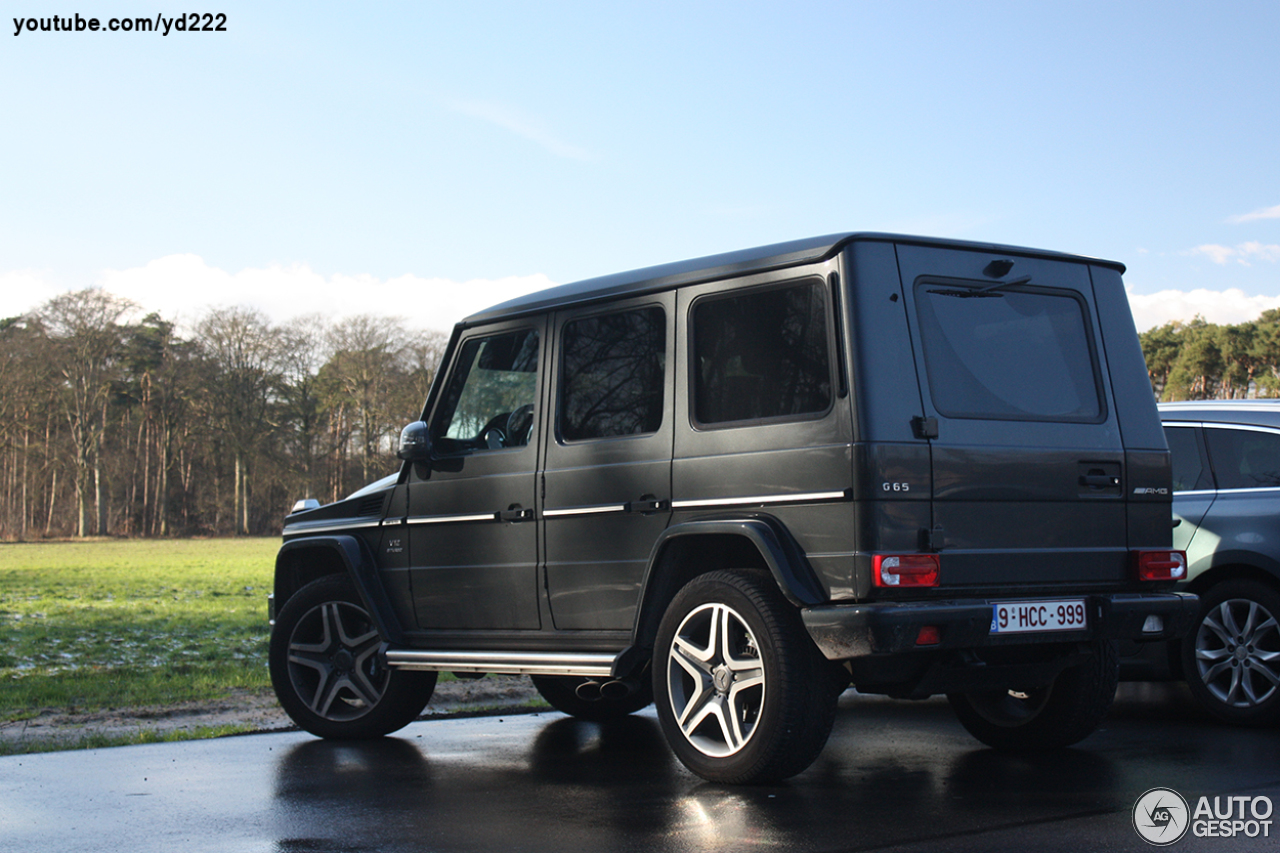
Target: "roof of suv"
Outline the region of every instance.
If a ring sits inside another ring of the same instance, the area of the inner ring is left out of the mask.
[[[1213,400],[1164,403],[1157,404],[1162,421],[1189,421],[1271,426],[1280,427],[1280,400]]]
[[[989,252],[1102,265],[1124,272],[1124,266],[1116,262],[1058,252],[987,243],[872,232],[847,232],[793,241],[698,258],[603,276],[550,288],[496,305],[465,318],[460,325],[467,326],[565,306],[581,304],[613,297],[639,295],[741,274],[765,272],[827,259],[854,241],[887,242]]]

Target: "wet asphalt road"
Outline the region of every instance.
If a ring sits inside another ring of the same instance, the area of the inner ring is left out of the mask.
[[[217,740],[0,758],[0,851],[52,853],[56,851],[342,853],[362,851],[792,851],[903,850],[923,851],[1152,850],[1131,828],[1131,806],[1150,787],[1171,787],[1194,804],[1200,795],[1266,795],[1280,807],[1280,731],[1227,729],[1203,717],[1178,685],[1125,685],[1107,723],[1078,748],[1032,757],[1009,756],[983,748],[954,721],[944,699],[912,704],[846,694],[831,742],[813,768],[782,786],[737,788],[706,784],[679,766],[663,742],[652,710],[610,726],[578,722],[555,713],[417,722],[391,738],[368,744],[331,744],[300,733],[250,735]],[[1170,850],[1244,851],[1280,849],[1280,812],[1272,838],[1185,838]]]

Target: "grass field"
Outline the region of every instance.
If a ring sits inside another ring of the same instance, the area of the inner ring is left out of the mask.
[[[222,697],[232,688],[263,689],[268,688],[266,597],[270,590],[278,539],[251,539],[69,542],[0,544],[0,723],[30,718],[44,709],[78,712],[160,705]]]

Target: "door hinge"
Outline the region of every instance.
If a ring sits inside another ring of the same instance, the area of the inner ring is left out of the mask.
[[[930,417],[917,416],[912,418],[912,427],[915,437],[922,439],[936,439],[939,435],[938,423],[936,418]]]
[[[918,544],[918,550],[925,552],[934,552],[941,551],[944,543],[944,528],[940,526],[936,526],[931,529],[925,528],[919,529]]]

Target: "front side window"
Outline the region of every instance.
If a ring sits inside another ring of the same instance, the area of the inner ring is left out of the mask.
[[[441,403],[440,412],[433,430],[435,441],[442,452],[461,452],[527,445],[531,433],[536,396],[539,342],[536,330],[521,330],[498,335],[467,340],[460,348],[454,371]]]
[[[1074,293],[1031,287],[990,288],[926,281],[917,284],[915,295],[929,387],[935,409],[946,417],[983,419],[1088,422],[1099,422],[1104,415],[1090,328],[1085,315],[1085,303]]]
[[[1205,437],[1219,489],[1238,489],[1280,487],[1280,434],[1252,430],[1205,427]]]
[[[665,313],[659,306],[635,310],[575,320],[565,325],[562,337],[561,400],[559,415],[559,433],[564,441],[575,441],[655,433],[662,424],[666,329]]]
[[[697,422],[705,425],[739,421],[804,417],[825,413],[832,404],[831,356],[829,350],[826,290],[819,282],[807,282],[797,285],[747,291],[724,297],[711,297],[697,302],[693,312],[694,415]]]

